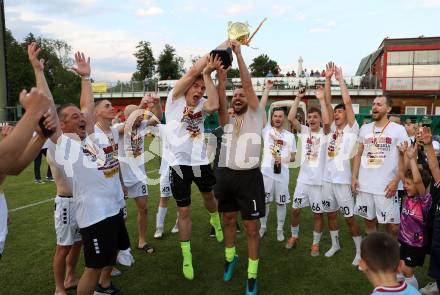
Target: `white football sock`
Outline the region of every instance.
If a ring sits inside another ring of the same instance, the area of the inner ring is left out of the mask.
[[[361,249],[362,236],[353,236],[352,238],[355,244],[356,251],[356,255],[360,255]]]
[[[336,252],[340,250],[339,239],[339,235],[338,237],[339,231],[340,230],[335,230],[337,231],[330,231],[331,238],[332,244],[331,248],[325,253],[326,258],[327,257],[330,257],[334,255]]]
[[[267,222],[269,215],[270,207],[270,203],[267,203],[266,206],[266,213],[264,217],[260,218],[261,228],[267,228]]]
[[[313,244],[319,244],[320,242],[321,237],[322,233],[318,233],[314,231],[313,232]]]
[[[286,205],[278,205],[277,203],[277,230],[283,230],[284,228],[284,224],[286,216]]]
[[[291,236],[294,237],[298,238],[299,234],[299,225],[295,227],[293,226],[291,226]]]
[[[158,207],[158,212],[156,216],[156,228],[164,228],[164,222],[167,212],[167,208]]]

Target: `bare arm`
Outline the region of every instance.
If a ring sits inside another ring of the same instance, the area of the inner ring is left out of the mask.
[[[301,128],[301,124],[300,123],[297,119],[296,117],[300,101],[305,95],[305,90],[306,89],[302,88],[298,91],[298,93],[289,111],[288,116],[288,120],[292,125],[293,129],[299,132]]]
[[[331,95],[331,78],[335,71],[335,66],[333,62],[329,62],[326,66],[325,75],[325,95],[326,105],[328,112],[330,121],[330,125],[333,121],[333,109],[331,105],[332,96]]]
[[[223,126],[229,122],[229,115],[227,109],[226,85],[227,78],[227,74],[231,67],[229,67],[226,71],[222,68],[217,70],[218,78],[218,84],[217,88],[219,99],[219,108],[218,112],[219,116],[219,126]]]
[[[422,131],[417,133],[417,140],[418,142],[422,142],[424,144],[424,148],[427,156],[428,165],[432,175],[436,183],[440,181],[440,171],[438,162],[434,149],[432,145],[432,134],[430,128],[426,127],[423,127]]]
[[[47,110],[51,104],[51,100],[46,95],[34,88],[33,87],[29,94],[24,90],[20,94],[20,102],[26,110],[25,114],[23,116],[12,131],[0,142],[0,176],[4,176],[6,175],[15,168],[18,159],[20,159],[32,138],[34,131],[38,125],[39,120]],[[43,145],[44,141],[39,148]]]
[[[265,110],[267,103],[269,95],[269,93],[273,86],[273,81],[271,80],[267,80],[265,84],[265,86],[262,97],[260,101],[259,105],[261,109]]]
[[[350,97],[349,92],[343,77],[342,73],[342,69],[340,68],[335,67],[335,76],[339,83],[341,91],[343,102],[345,106],[346,114],[348,123],[351,128],[354,124],[356,120],[351,98]]]
[[[90,58],[89,56],[86,60],[84,53],[78,52],[75,55],[75,66],[71,69],[81,76],[81,84],[80,107],[81,111],[84,115],[85,119],[87,123],[86,128],[88,134],[94,133],[94,127],[95,122],[94,113],[94,101],[90,76],[91,73]]]
[[[41,91],[50,99],[53,101],[53,98],[45,77],[44,74],[44,59],[39,59],[38,56],[41,50],[38,46],[36,42],[31,42],[33,43],[29,44],[27,49],[28,51],[28,57],[34,71],[36,82],[36,87]]]
[[[206,91],[208,99],[203,106],[204,111],[210,114],[218,110],[219,106],[219,98],[217,90],[215,86],[211,77],[212,72],[218,68],[222,67],[222,65],[220,57],[216,55],[215,58],[211,56],[208,64],[203,71],[203,78],[205,83]]]
[[[423,183],[421,175],[418,167],[416,158],[417,152],[417,144],[415,144],[415,145],[408,148],[407,152],[408,160],[409,158],[410,167],[413,177],[414,184],[416,185],[417,190],[418,194],[422,196],[426,194],[426,189]]]
[[[209,61],[209,54],[206,54],[197,61],[184,76],[177,81],[173,91],[173,95],[172,99],[174,100],[184,95],[184,94],[194,82],[197,77],[201,74],[208,63]]]
[[[358,178],[360,168],[362,153],[363,155],[364,145],[361,143],[359,143],[357,152],[353,160],[352,167],[352,191],[356,193],[359,187]]]
[[[244,59],[241,53],[241,45],[238,41],[232,40],[231,45],[232,49],[236,56],[240,74],[240,77],[244,94],[247,98],[248,102],[248,106],[256,110],[259,106],[259,102],[252,85],[251,77],[247,67],[244,61]]]
[[[324,91],[322,88],[323,87],[318,87],[316,90],[315,94],[317,99],[318,99],[320,104],[322,115],[322,122],[325,135],[326,133],[327,135],[330,131],[330,122],[329,113],[326,105],[326,101]]]

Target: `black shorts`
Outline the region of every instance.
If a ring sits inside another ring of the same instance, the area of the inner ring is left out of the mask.
[[[193,166],[188,166],[182,165],[170,167],[170,183],[173,196],[175,199],[178,207],[188,207],[191,203],[191,186],[193,181],[196,184],[200,192],[203,193],[212,192],[213,187],[216,183],[216,179],[213,173],[211,166],[209,165]]]
[[[128,233],[125,224],[122,210],[116,215],[105,219],[97,223],[85,228],[81,228],[80,231],[82,237],[84,252],[85,266],[89,268],[102,268],[108,266],[116,265],[116,258],[119,250],[125,250],[130,247],[130,243]]]
[[[431,248],[430,263],[428,272],[429,276],[439,281],[440,277],[440,215],[436,215],[433,221],[432,243]]]
[[[243,220],[253,220],[261,218],[265,216],[265,193],[263,179],[261,172],[259,168],[248,170],[234,170],[227,168],[217,168],[216,172],[217,182],[214,188],[215,195],[218,200],[218,208],[219,212],[235,212],[240,211]]]
[[[426,253],[426,251],[425,247],[415,247],[405,244],[406,243],[401,243],[400,248],[400,259],[404,261],[406,266],[411,267],[423,266]]]

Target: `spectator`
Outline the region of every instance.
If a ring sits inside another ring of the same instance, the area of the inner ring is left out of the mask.
[[[310,77],[314,77],[314,72],[315,71],[311,70],[310,75]]]
[[[296,77],[297,75],[295,71],[293,69],[291,75],[292,77]]]
[[[309,77],[310,76],[308,72],[307,73],[307,69],[305,69],[304,72],[304,77]]]
[[[34,169],[35,183],[40,184],[42,183],[40,170],[41,166],[42,158],[43,154],[47,159],[47,150],[48,144],[47,140],[46,140],[39,153],[35,159],[34,162]],[[47,165],[46,181],[48,181],[52,182],[53,180],[51,170],[49,165]],[[36,133],[34,133],[34,136],[36,136]]]
[[[286,76],[289,77],[291,77],[291,73],[289,72],[287,72]]]
[[[272,73],[270,69],[266,76],[267,77],[274,77],[273,73]]]

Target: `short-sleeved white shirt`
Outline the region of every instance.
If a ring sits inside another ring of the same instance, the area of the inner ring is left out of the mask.
[[[358,140],[364,147],[362,154],[358,180],[359,184],[359,191],[368,193],[381,195],[385,194],[384,190],[388,184],[398,173],[399,154],[398,145],[405,141],[409,142],[409,138],[404,127],[391,121],[385,128],[375,128],[374,122],[366,124],[361,127]]]
[[[296,152],[296,145],[295,136],[290,132],[284,129],[280,132],[276,131],[276,129],[272,127],[270,123],[267,123],[265,127],[262,131],[263,141],[264,141],[263,156],[261,171],[264,176],[270,177],[278,181],[280,181],[288,185],[289,181],[289,167],[288,163],[282,161],[281,170],[281,174],[274,174],[274,163],[275,161],[274,154],[278,154],[282,159],[290,159],[291,153]]]
[[[321,185],[325,166],[325,157],[326,137],[324,133],[322,127],[319,132],[311,132],[310,128],[304,125],[301,125],[301,129],[298,135],[300,140],[301,148],[301,164],[299,173],[297,181],[305,184],[314,185]]]
[[[170,153],[168,154],[169,158],[167,160],[171,166],[182,165],[193,166],[197,166],[209,164],[207,155],[204,131],[204,121],[206,114],[203,109],[204,104],[207,102],[207,98],[201,98],[196,106],[192,108],[187,106],[186,101],[184,96],[173,100],[173,88],[168,95],[165,112],[167,123],[165,126],[165,134]]]
[[[337,129],[336,125],[333,123],[331,127],[331,132],[328,136],[326,151],[326,160],[324,176],[324,181],[337,184],[351,184],[351,175],[352,177],[350,161],[353,155],[355,147],[356,147],[359,130],[359,126],[356,120],[351,128],[348,123],[341,131]]]

